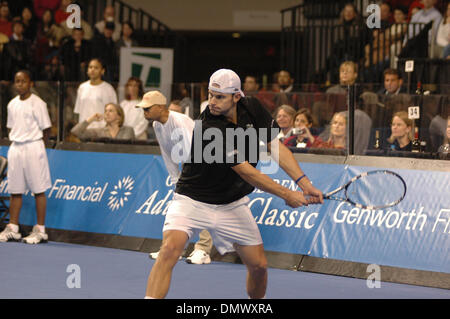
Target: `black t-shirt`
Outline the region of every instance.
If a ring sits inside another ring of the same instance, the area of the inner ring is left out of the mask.
[[[176,193],[184,195],[201,202],[212,204],[226,204],[237,200],[252,192],[254,187],[243,180],[238,174],[233,171],[232,167],[246,161],[255,167],[259,161],[260,141],[266,144],[276,138],[279,131],[279,127],[270,114],[255,97],[243,97],[237,104],[237,125],[228,121],[224,115],[216,116],[211,114],[208,106],[199,118],[201,121],[196,121],[192,141],[190,161],[183,165],[182,172],[175,189]],[[243,141],[242,136],[245,136],[245,144]]]

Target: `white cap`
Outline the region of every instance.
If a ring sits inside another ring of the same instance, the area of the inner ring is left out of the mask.
[[[208,88],[209,90],[221,93],[228,94],[240,93],[243,98],[245,96],[241,89],[241,81],[238,75],[234,71],[227,69],[219,69],[211,75]]]

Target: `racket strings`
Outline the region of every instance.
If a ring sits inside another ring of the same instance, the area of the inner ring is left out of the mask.
[[[401,201],[406,191],[404,183],[401,178],[393,174],[389,174],[381,172],[379,173],[365,175],[355,180],[349,184],[346,190],[346,195],[349,201],[364,207],[384,207],[391,206]]]

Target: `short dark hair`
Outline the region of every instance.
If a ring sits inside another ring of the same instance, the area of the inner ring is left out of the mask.
[[[31,82],[33,82],[33,78],[32,74],[29,70],[25,69],[20,69],[22,70],[17,71],[14,76],[14,77],[19,73],[23,73],[28,77]]]
[[[399,79],[401,78],[400,74],[397,69],[389,68],[388,68],[384,70],[383,74],[383,78],[387,75],[396,75]]]

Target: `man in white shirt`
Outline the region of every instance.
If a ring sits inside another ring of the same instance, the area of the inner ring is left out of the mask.
[[[8,190],[11,195],[9,211],[10,217],[10,222],[0,234],[0,242],[17,241],[21,239],[19,231],[19,216],[22,205],[22,195],[29,191],[33,193],[35,197],[37,216],[37,223],[33,228],[32,233],[23,239],[24,243],[35,244],[48,241],[48,237],[45,231],[46,199],[45,192],[51,185],[49,167],[43,138],[51,125],[46,103],[30,91],[32,84],[30,73],[26,71],[20,71],[15,74],[14,82],[18,95],[10,101],[8,105],[7,126],[10,130],[9,137],[12,143],[8,152]]]
[[[145,94],[142,100],[136,107],[143,108],[145,118],[149,121],[153,121],[153,126],[160,148],[163,159],[170,176],[171,182],[175,185],[181,173],[179,165],[189,159],[193,132],[194,128],[194,121],[186,115],[180,112],[173,111],[168,109],[166,97],[158,91],[150,91]],[[196,264],[208,264],[211,262],[209,254],[212,246],[212,238],[208,232],[205,230],[200,233],[200,238],[195,247],[194,250],[186,260],[186,262]],[[159,252],[155,252],[148,255],[153,259],[157,259]]]
[[[422,29],[420,25],[414,25],[414,23],[420,23],[427,24],[433,20],[433,26],[429,33],[428,39],[431,46],[432,39],[436,37],[435,36],[436,32],[437,32],[438,24],[442,18],[441,13],[434,7],[437,0],[422,0],[424,7],[412,16],[410,23],[406,41],[407,40],[411,39],[419,34],[421,29]]]

